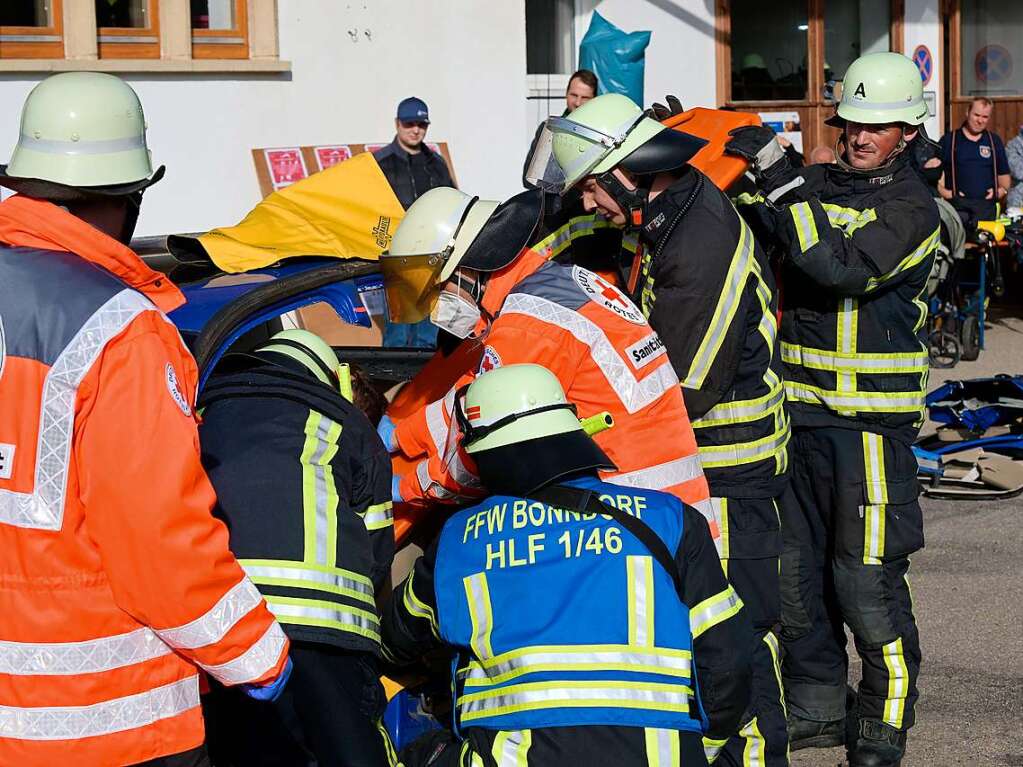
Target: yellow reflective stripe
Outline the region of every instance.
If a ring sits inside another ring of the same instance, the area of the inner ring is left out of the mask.
[[[785,450],[790,436],[788,429],[782,429],[774,432],[766,437],[750,442],[732,445],[697,446],[701,464],[704,469],[743,465],[756,462],[774,457],[780,452]]]
[[[882,285],[892,278],[924,261],[938,246],[940,239],[940,226],[897,265],[894,269],[878,278],[868,278],[866,290],[871,291]]]
[[[462,578],[472,626],[472,636],[470,644],[477,657],[484,659],[493,657],[493,651],[491,645],[491,635],[493,627],[493,616],[488,584],[485,572]]]
[[[250,580],[258,586],[275,586],[291,588],[299,588],[330,593],[355,599],[375,607],[375,600],[360,592],[349,589],[342,586],[321,584],[312,582],[307,579],[271,577],[262,577],[249,574]]]
[[[882,646],[883,656],[888,675],[888,689],[883,711],[883,720],[888,724],[898,729],[902,728],[905,703],[909,687],[908,670],[903,651],[903,642],[900,637],[893,642]]]
[[[647,761],[648,767],[680,767],[680,748],[679,731],[659,728],[644,728]]]
[[[731,260],[718,302],[706,333],[700,343],[687,374],[682,382],[684,386],[694,389],[701,388],[738,309],[745,284],[753,264],[754,242],[751,231],[744,221],[740,219],[740,236]]]
[[[739,612],[744,605],[730,584],[726,589],[711,597],[702,601],[690,610],[690,620],[692,637],[696,639],[711,628],[721,623]]]
[[[385,750],[388,767],[398,767],[399,763],[398,756],[395,750],[389,734],[381,719],[375,722],[375,726],[383,741]]]
[[[924,392],[850,392],[832,391],[808,384],[786,381],[784,383],[788,400],[826,406],[837,411],[862,412],[890,412],[913,413],[921,411],[924,406]]]
[[[701,417],[692,421],[691,424],[694,429],[753,422],[771,416],[784,405],[784,389],[779,379],[769,369],[765,375],[765,384],[770,387],[770,391],[762,396],[747,400],[738,400],[717,404]]]
[[[627,566],[628,610],[628,636],[630,646],[653,647],[655,643],[654,633],[654,604],[653,563],[651,557],[628,555],[626,562]]]
[[[888,499],[885,471],[883,438],[877,434],[862,432],[862,439],[868,504],[863,507],[864,527],[864,540],[863,561],[864,565],[880,565],[884,552],[885,530],[885,510]]]
[[[280,623],[329,628],[357,634],[380,642],[379,620],[375,613],[346,605],[322,600],[264,594],[268,607]]]
[[[464,741],[459,754],[459,767],[465,767],[466,763],[466,757],[469,756],[469,767],[485,767],[485,764],[481,756],[474,752],[470,752],[470,741]]]
[[[706,758],[709,763],[714,763],[721,751],[727,743],[727,739],[714,739],[704,736],[702,740]]]
[[[743,767],[765,767],[765,740],[759,728],[757,717],[754,717],[748,724],[740,729],[739,735],[745,742],[743,752]]]
[[[777,685],[778,698],[783,715],[787,716],[787,707],[784,694],[784,687],[780,663],[780,659],[779,642],[773,631],[769,631],[763,636],[763,641],[767,646],[771,655],[773,668]]]
[[[361,514],[366,530],[373,531],[393,526],[393,504],[390,500],[383,503],[371,505]]]
[[[464,695],[457,700],[461,721],[466,722],[482,718],[540,709],[589,708],[619,708],[652,710],[676,713],[688,713],[692,690],[689,686],[673,684],[596,680],[561,681],[523,683]]]
[[[728,502],[728,498],[718,498],[712,497],[711,502],[714,508],[715,517],[718,522],[719,536],[715,541],[724,574],[727,578],[728,573],[729,551],[729,533]]]
[[[762,193],[751,194],[747,192],[744,192],[739,194],[737,198],[735,198],[736,205],[751,205],[765,202],[767,200]]]
[[[330,464],[338,451],[338,443],[342,430],[341,425],[311,409],[305,425],[305,440],[300,458],[303,480],[304,543],[304,559],[308,562],[313,562],[328,566],[336,565],[337,547],[337,509],[339,501]]]
[[[900,353],[836,352],[800,346],[783,341],[781,345],[782,358],[785,363],[813,369],[837,372],[844,371],[866,374],[897,373],[919,373],[928,370],[928,356],[925,351]]]
[[[861,211],[828,203],[821,204],[827,214],[832,227],[841,229],[846,236],[851,236],[856,230],[869,223],[877,220],[876,210],[872,208],[865,209]]]
[[[587,215],[575,217],[540,241],[532,246],[532,250],[542,254],[546,253],[549,259],[560,255],[575,239],[592,234],[595,229],[613,228],[612,224],[595,213]]]
[[[403,589],[403,604],[408,613],[414,617],[427,620],[430,624],[431,630],[435,637],[440,638],[439,630],[439,626],[436,619],[435,611],[427,604],[420,600],[414,591],[413,581],[415,570],[413,569],[406,580]]]
[[[531,746],[531,729],[513,731],[501,731],[496,736],[492,748],[492,755],[498,767],[528,767],[528,752]]]
[[[310,571],[314,573],[321,573],[339,578],[348,579],[357,583],[345,585],[351,588],[355,588],[371,596],[374,592],[374,585],[370,578],[354,571],[308,562],[302,562],[287,560],[263,559],[245,559],[240,561],[247,570],[251,567],[256,568],[280,568],[294,570],[296,574],[288,577],[311,577],[304,571]]]
[[[794,222],[801,251],[804,253],[819,242],[819,237],[812,210],[808,202],[802,202],[790,206],[790,213]]]

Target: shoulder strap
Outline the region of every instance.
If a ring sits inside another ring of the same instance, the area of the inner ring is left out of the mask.
[[[582,513],[604,514],[611,517],[642,542],[671,578],[680,600],[683,600],[683,587],[678,567],[666,544],[652,528],[640,519],[601,501],[594,491],[560,485],[543,487],[529,495],[528,500],[536,500],[549,505]]]

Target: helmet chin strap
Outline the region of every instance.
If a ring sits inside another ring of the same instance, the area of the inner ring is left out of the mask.
[[[637,187],[633,190],[628,189],[614,173],[613,169],[596,177],[597,182],[617,203],[625,214],[627,227],[638,228],[645,224],[649,192],[649,185],[637,180]]]
[[[892,165],[897,158],[907,148],[907,143],[904,137],[905,129],[903,129],[903,134],[900,138],[898,144],[888,157],[884,163],[872,169],[862,169],[856,168],[843,159],[843,155],[847,147],[844,130],[837,138],[834,149],[836,157],[836,163],[843,171],[861,175],[868,175],[885,169]]]

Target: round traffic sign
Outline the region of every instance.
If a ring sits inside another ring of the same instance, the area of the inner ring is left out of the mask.
[[[923,45],[918,45],[912,55],[912,59],[917,66],[920,72],[922,82],[924,86],[928,85],[931,79],[933,72],[933,60],[931,52],[927,46]]]
[[[979,81],[990,83],[1000,83],[1010,78],[1013,70],[1013,63],[1011,54],[1004,46],[997,44],[990,44],[980,49],[975,58],[975,73]]]

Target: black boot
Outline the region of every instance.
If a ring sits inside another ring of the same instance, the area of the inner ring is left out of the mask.
[[[858,734],[854,742],[850,743],[848,749],[849,767],[900,767],[906,744],[906,734],[883,722],[871,719],[860,719]]]
[[[790,752],[806,748],[828,748],[846,744],[845,719],[823,722],[805,719],[789,712],[787,719]]]

